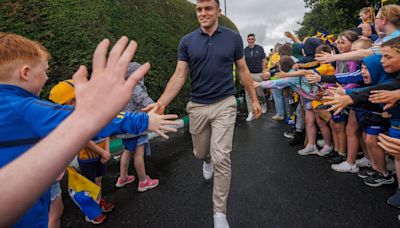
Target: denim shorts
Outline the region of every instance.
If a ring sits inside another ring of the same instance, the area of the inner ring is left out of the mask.
[[[146,135],[142,135],[144,136],[134,137],[136,138],[123,139],[122,142],[126,150],[130,151],[128,152],[134,153],[137,147],[141,145],[144,145],[145,147],[145,152],[146,156],[149,156],[150,154],[150,150],[148,136]]]
[[[60,183],[61,182],[57,181],[53,183],[50,188],[51,200],[52,201],[54,201],[57,197],[61,195],[62,192],[60,187]]]

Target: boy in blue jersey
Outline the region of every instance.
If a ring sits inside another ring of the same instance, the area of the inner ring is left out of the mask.
[[[47,79],[48,63],[51,54],[39,43],[15,34],[5,33],[0,33],[0,143],[0,169],[17,158],[52,131],[75,110],[70,106],[62,106],[42,101],[38,97]],[[96,123],[103,127],[110,121],[96,136],[106,137],[112,134],[125,133],[138,134],[147,130],[155,131],[165,136],[160,130],[175,131],[162,125],[171,124],[171,121],[164,121],[172,117],[164,117],[151,113],[124,113],[113,119],[107,118]],[[126,72],[128,61],[124,60],[132,57],[134,52],[124,51],[125,47],[132,50],[137,46],[134,42],[128,43],[128,38],[124,37],[119,40],[111,51],[109,57],[105,58],[109,41],[105,40],[100,43],[96,50],[93,60],[93,76],[98,77],[106,75],[113,75],[103,80],[116,80],[115,77]],[[50,201],[50,192],[46,191],[36,202],[32,202],[31,207],[14,223],[14,227],[47,227]],[[75,75],[80,75],[80,91],[87,87],[83,83],[85,79],[82,75],[87,76],[87,70],[81,66]],[[94,94],[81,101],[77,100],[77,104],[90,100],[95,100],[98,94]],[[15,204],[13,210],[18,210],[20,215],[26,207]],[[137,80],[129,80],[125,84],[127,88],[136,84]],[[140,73],[146,73],[150,66],[146,63]],[[103,109],[103,115],[107,116],[112,114]],[[109,93],[117,93],[119,92],[110,90]],[[109,106],[116,106],[121,104],[117,103]],[[28,189],[32,184],[26,183]],[[96,110],[100,108],[90,107]],[[40,176],[44,173],[36,173]],[[97,83],[96,79],[92,84]]]

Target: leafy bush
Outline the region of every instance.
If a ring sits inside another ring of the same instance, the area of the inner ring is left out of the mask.
[[[156,99],[160,96],[175,68],[177,57],[177,47],[180,39],[183,35],[192,31],[198,27],[194,4],[184,0],[113,0],[109,1],[101,0],[94,1],[90,0],[4,0],[0,5],[0,31],[13,32],[38,41],[48,48],[52,56],[49,79],[41,96],[45,99],[48,95],[49,89],[59,81],[70,78],[76,69],[83,64],[90,67],[92,54],[97,44],[104,38],[108,38],[113,42],[123,35],[127,35],[131,39],[137,40],[139,46],[134,60],[142,63],[151,62],[152,68],[145,81],[151,96]],[[189,81],[187,81],[182,91],[169,106],[167,112],[183,114],[185,105],[189,97]],[[238,31],[234,24],[228,18],[220,17],[220,24]]]

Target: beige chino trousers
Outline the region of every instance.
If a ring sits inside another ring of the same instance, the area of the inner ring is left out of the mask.
[[[227,198],[229,193],[231,177],[231,166],[230,153],[232,150],[234,128],[236,120],[237,104],[234,96],[230,96],[222,100],[212,104],[200,104],[192,102],[188,102],[186,109],[189,115],[189,129],[192,136],[193,146],[193,151],[196,158],[200,160],[209,160],[211,157],[214,167],[213,205],[214,212],[226,213]]]

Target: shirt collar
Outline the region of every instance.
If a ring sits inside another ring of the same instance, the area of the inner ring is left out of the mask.
[[[400,36],[400,29],[398,29],[396,30],[389,35],[383,38],[384,43],[385,42],[392,39]]]
[[[201,35],[209,35],[207,33],[203,32],[203,29],[202,31],[201,27],[198,28],[198,33]],[[221,33],[222,31],[221,27],[219,24],[216,30],[213,35],[216,33]]]

